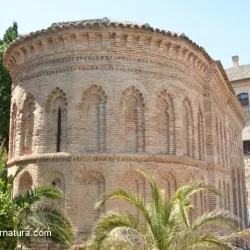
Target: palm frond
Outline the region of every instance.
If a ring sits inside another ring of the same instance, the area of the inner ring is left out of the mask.
[[[138,208],[144,216],[146,220],[147,221],[149,222],[150,221],[150,217],[149,212],[146,205],[145,200],[142,196],[131,192],[128,192],[122,189],[117,189],[112,192],[103,196],[100,201],[96,203],[95,208],[96,209],[100,207],[105,204],[108,200],[117,199],[125,200],[126,201]]]
[[[190,182],[177,189],[177,190],[172,197],[172,200],[179,199],[188,202],[186,201],[191,198],[189,197],[196,193],[202,191],[207,191],[216,195],[221,196],[222,196],[221,192],[212,185],[206,183],[202,181],[193,181],[191,182]]]
[[[151,196],[152,206],[154,207],[153,211],[159,212],[158,209],[161,209],[164,205],[164,190],[160,189],[160,188],[156,183],[154,179],[144,171],[142,170],[137,170],[137,172],[144,176],[149,183],[150,184]]]
[[[86,250],[98,250],[103,249],[112,250],[135,249],[132,247],[138,247],[132,239],[126,232],[130,232],[139,237],[145,245],[146,249],[151,250],[213,250],[211,249],[233,250],[238,249],[231,244],[231,240],[237,238],[245,238],[249,237],[249,231],[242,232],[234,230],[239,227],[240,223],[238,218],[229,212],[217,210],[204,214],[191,223],[189,213],[193,206],[192,201],[192,195],[198,192],[209,192],[215,195],[222,195],[215,187],[204,182],[191,182],[179,188],[172,196],[169,200],[165,199],[163,190],[158,186],[153,178],[143,171],[137,170],[149,183],[151,194],[151,199],[150,203],[146,203],[145,199],[139,195],[120,189],[118,189],[106,195],[95,205],[97,209],[109,200],[116,199],[124,200],[136,207],[142,216],[138,217],[128,213],[109,212],[101,217],[97,222],[92,234],[92,237],[87,246]],[[216,232],[217,227],[227,229],[227,231],[222,231]]]
[[[214,211],[207,213],[204,214],[199,217],[193,222],[192,226],[192,230],[197,230],[206,225],[211,224],[215,225],[217,224],[221,227],[229,228],[232,229],[236,229],[240,227],[240,221],[238,217],[231,213],[227,211],[223,210],[214,210]]]
[[[26,166],[19,166],[14,174],[15,175],[9,175],[7,178],[9,184],[13,185],[13,183],[18,174],[25,169]]]
[[[140,225],[139,220],[137,217],[131,214],[127,213],[118,213],[110,211],[106,214],[100,217],[100,218],[97,222],[93,230],[93,235],[95,243],[96,244],[100,246],[105,239],[108,238],[108,234],[114,229],[120,227],[124,227],[132,229],[137,232],[137,233],[142,235],[145,229]]]
[[[139,232],[131,228],[125,227],[117,227],[112,230],[111,230],[109,238],[114,242],[118,240],[119,241],[123,242],[130,249],[136,249],[143,250],[146,248],[145,241],[144,237],[140,234],[137,233]]]
[[[23,193],[13,198],[14,203],[18,205],[19,206],[23,206],[23,204],[31,205],[35,203],[43,200],[46,198],[55,200],[60,199],[63,197],[63,194],[61,190],[57,188],[50,186],[40,186],[36,188],[35,189],[26,191]]]
[[[221,240],[226,242],[231,241],[238,239],[240,239],[249,244],[250,244],[250,229],[248,228],[246,229],[238,230],[231,232],[228,234],[220,236],[219,237]]]
[[[202,233],[195,235],[191,234],[187,237],[184,240],[180,245],[175,247],[175,250],[186,250],[191,249],[189,250],[196,249],[206,249],[213,250],[211,249],[217,250],[215,249],[228,250],[234,250],[238,249],[231,244],[226,242],[221,241],[217,236],[211,233],[205,232],[207,233]]]
[[[25,219],[21,226],[27,229],[34,230],[34,229],[47,230],[51,231],[52,237],[51,235],[51,239],[55,242],[62,244],[66,246],[70,246],[72,243],[74,239],[74,234],[72,233],[72,229],[70,221],[57,209],[46,206],[34,206],[28,211],[30,212],[26,214]]]
[[[121,213],[109,211],[110,212],[108,212],[100,217],[100,218],[97,222],[93,230],[94,234],[99,234],[103,232],[111,231],[114,228],[118,226],[121,227],[129,227],[136,230],[138,229],[140,225],[139,223],[139,219],[135,216],[129,213]]]

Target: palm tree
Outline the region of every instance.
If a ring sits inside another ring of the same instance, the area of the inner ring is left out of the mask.
[[[20,232],[22,231],[26,233],[13,239],[13,237],[6,237],[6,241],[1,237],[0,245],[0,249],[11,250],[15,249],[18,241],[25,246],[29,246],[33,239],[32,234],[36,231],[47,231],[51,232],[51,237],[48,238],[54,242],[66,246],[71,246],[73,242],[74,238],[70,221],[58,210],[45,204],[44,200],[57,200],[63,197],[62,191],[57,188],[50,186],[39,186],[31,190],[28,190],[14,197],[13,194],[13,185],[15,178],[24,168],[20,167],[13,176],[7,176],[6,159],[6,151],[0,144],[0,197],[4,197],[5,204],[0,204],[0,223],[0,230],[7,230],[9,231],[14,230]],[[3,207],[8,204],[7,208]]]
[[[151,202],[148,204],[142,196],[121,189],[117,189],[109,194],[105,195],[96,205],[96,209],[104,205],[108,200],[117,199],[121,199],[126,201],[136,207],[141,214],[140,219],[136,216],[127,212],[109,212],[100,217],[93,231],[92,238],[80,249],[103,250],[108,249],[123,250],[121,249],[132,250],[137,249],[146,250],[169,250],[220,249],[229,250],[238,248],[234,247],[232,243],[235,238],[241,237],[242,239],[249,238],[249,231],[239,231],[240,223],[239,219],[234,215],[229,212],[221,210],[216,210],[202,215],[191,222],[189,214],[192,207],[191,199],[194,194],[198,192],[210,192],[216,195],[220,195],[220,192],[210,185],[200,182],[191,182],[179,188],[172,196],[169,200],[165,200],[164,190],[161,190],[152,177],[143,172],[138,170],[149,182],[151,191]],[[221,231],[225,229],[228,231]],[[222,232],[225,232],[222,236]]]
[[[57,209],[46,205],[43,201],[48,199],[57,200],[62,198],[63,196],[62,192],[58,189],[54,187],[50,186],[39,186],[31,190],[26,191],[19,195],[13,198],[13,203],[16,205],[18,213],[18,223],[17,230],[20,231],[30,232],[41,231],[46,232],[50,231],[52,235],[48,238],[53,242],[67,246],[71,246],[73,242],[74,236],[72,230],[70,221]],[[19,242],[23,243],[23,244],[28,246],[34,238],[29,235],[23,235],[19,238]]]

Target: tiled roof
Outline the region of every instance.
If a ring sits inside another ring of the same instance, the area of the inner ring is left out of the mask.
[[[140,27],[144,25],[150,27],[150,25],[149,24],[145,24],[136,22],[126,21],[115,20],[105,17],[104,18],[90,19],[86,19],[74,21],[70,21],[62,22],[53,23],[50,27],[51,28],[63,26],[67,26],[77,24],[105,24],[107,25],[111,23],[122,24],[126,26],[127,25],[131,26],[135,26],[136,25]]]
[[[228,77],[231,82],[236,81],[237,81],[245,79],[250,79],[250,64],[246,64],[246,65],[235,66],[225,70]]]

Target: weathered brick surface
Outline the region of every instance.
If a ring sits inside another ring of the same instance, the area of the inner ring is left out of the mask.
[[[88,235],[94,222],[102,212],[112,209],[125,209],[137,212],[123,202],[112,201],[100,210],[93,210],[94,203],[104,193],[117,187],[122,187],[142,194],[149,200],[149,185],[135,169],[144,169],[155,176],[156,180],[164,189],[168,198],[177,187],[190,180],[202,179],[216,185],[224,194],[222,199],[209,194],[196,195],[194,201],[197,208],[197,215],[220,206],[232,210],[246,220],[243,203],[246,197],[244,182],[244,168],[241,139],[241,133],[244,126],[244,114],[220,64],[214,61],[199,48],[184,37],[156,32],[141,28],[110,25],[102,26],[93,23],[83,27],[74,24],[52,29],[20,40],[11,46],[5,55],[4,61],[11,73],[13,79],[9,166],[10,173],[17,165],[26,165],[25,173],[20,173],[15,183],[15,193],[42,183],[60,186],[65,194],[65,198],[60,204],[73,223],[79,241]]]
[[[246,174],[245,178],[247,195],[247,200],[243,200],[245,207],[248,206],[248,213],[249,215],[250,201],[250,194],[249,196],[250,190],[250,157],[249,155],[245,155],[244,157],[245,169],[245,174]],[[247,79],[240,79],[242,80],[232,82],[232,85],[235,91],[236,95],[242,94],[243,93],[247,93],[250,97],[250,83],[249,79],[245,78]],[[244,141],[246,141],[250,140],[250,121],[249,116],[247,120],[247,121],[242,133],[242,140]],[[239,65],[236,65],[233,67],[238,68]],[[248,116],[250,115],[248,114],[247,114]]]

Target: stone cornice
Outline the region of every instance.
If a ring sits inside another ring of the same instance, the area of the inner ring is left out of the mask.
[[[217,61],[214,61],[217,67],[219,72],[222,76],[222,77],[226,84],[229,88],[233,94],[235,94],[234,90],[231,84],[230,83],[229,79],[220,61],[219,60],[215,60]]]
[[[205,50],[205,49],[195,43],[191,40],[184,34],[180,34],[156,28],[152,28],[149,24],[137,24],[129,22],[115,21],[105,18],[101,19],[87,20],[80,21],[68,22],[54,24],[48,28],[44,29],[25,35],[19,36],[19,38],[12,42],[6,51],[4,55],[4,62],[7,66],[9,65],[8,61],[10,56],[15,49],[22,44],[40,37],[45,34],[52,34],[53,39],[51,38],[49,42],[45,40],[46,41],[40,41],[33,45],[32,46],[32,50],[39,49],[40,45],[48,47],[51,40],[53,44],[60,43],[58,39],[54,37],[54,34],[63,31],[68,31],[74,29],[76,29],[80,31],[84,30],[93,29],[93,28],[98,29],[102,28],[114,32],[114,29],[132,30],[135,32],[139,30],[144,33],[153,35],[154,33],[158,34],[183,41],[188,45],[190,45],[205,57],[207,61],[211,61],[212,59]],[[67,42],[69,41],[69,36],[62,38]],[[27,54],[30,52],[30,48],[28,48]]]
[[[93,30],[75,30],[68,33],[49,32],[37,37],[21,40],[15,45],[10,45],[4,56],[4,63],[12,75],[19,66],[36,59],[46,56],[54,55],[63,52],[67,52],[81,54],[81,51],[93,52],[96,51],[107,51],[111,52],[120,51],[137,51],[137,54],[148,52],[147,54],[151,52],[153,56],[177,58],[186,63],[193,68],[197,69],[201,74],[205,74],[211,61],[199,52],[201,51],[195,51],[193,47],[186,43],[185,39],[179,38],[175,36],[166,37],[161,35],[155,36],[152,32],[139,34],[133,30],[128,29],[122,30],[125,33],[121,33],[121,28],[119,27],[115,30],[111,30],[107,27],[99,27],[99,29],[92,27]],[[101,41],[97,40],[101,37]]]
[[[137,154],[129,154],[125,153],[115,154],[111,153],[81,154],[57,153],[46,153],[38,155],[29,155],[25,156],[17,157],[8,161],[8,166],[10,167],[14,165],[19,165],[31,163],[50,162],[68,162],[91,161],[98,161],[121,162],[127,161],[132,162],[143,163],[147,162],[156,163],[164,163],[181,164],[190,166],[195,167],[206,170],[215,170],[223,173],[227,173],[227,170],[215,163],[213,164],[209,164],[203,161],[198,160],[187,157],[183,157],[174,155],[148,154],[147,153],[141,154],[135,153]]]

